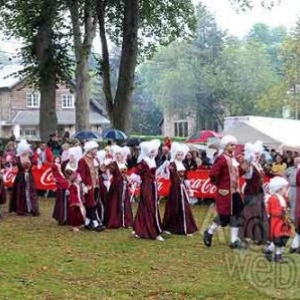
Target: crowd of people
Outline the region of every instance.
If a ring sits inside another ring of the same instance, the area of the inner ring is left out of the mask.
[[[232,136],[227,135],[221,139],[219,148],[211,160],[204,152],[196,154],[192,153],[187,145],[169,141],[163,144],[158,140],[146,141],[131,149],[111,142],[103,149],[99,149],[99,145],[95,141],[77,142],[71,145],[67,140],[60,144],[56,135],[52,135],[48,143],[41,142],[35,149],[25,139],[18,143],[11,140],[1,158],[1,168],[16,166],[18,170],[9,199],[9,211],[22,215],[39,216],[39,203],[32,173],[32,165],[50,164],[56,184],[56,199],[53,211],[53,218],[61,225],[69,225],[74,232],[84,229],[100,232],[106,229],[131,228],[135,237],[163,241],[162,233],[170,234],[191,235],[198,230],[190,204],[192,193],[187,176],[188,171],[205,167],[210,169],[210,180],[217,188],[215,196],[216,217],[204,233],[203,242],[209,248],[212,244],[214,232],[219,227],[230,226],[230,247],[234,249],[244,249],[248,243],[252,242],[259,245],[269,245],[263,250],[268,261],[286,262],[281,256],[294,227],[295,235],[290,249],[290,253],[300,253],[300,205],[297,200],[300,196],[300,159],[297,153],[288,152],[283,156],[273,150],[269,151],[259,142],[246,144],[242,151],[237,151],[238,141]],[[170,179],[171,187],[162,219],[159,209],[159,199],[156,178],[158,169]],[[133,192],[138,185],[140,189],[140,198],[136,215],[133,214],[132,205]],[[6,190],[0,176],[0,205],[6,203]],[[246,180],[245,190],[241,192],[240,181],[241,176]],[[263,186],[267,175],[270,179],[268,190]]]

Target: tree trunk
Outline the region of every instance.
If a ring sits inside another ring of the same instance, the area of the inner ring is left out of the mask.
[[[101,65],[103,74],[103,90],[105,95],[106,105],[109,117],[113,127],[123,131],[128,132],[130,128],[130,115],[132,104],[132,95],[134,87],[134,76],[136,64],[138,48],[138,36],[139,14],[139,0],[124,0],[124,7],[123,32],[123,38],[119,73],[117,91],[114,99],[113,100],[111,89],[109,55],[106,36],[105,19],[105,1],[98,1],[97,12],[100,30],[100,35],[101,39],[103,60]]]
[[[75,104],[76,112],[75,117],[76,129],[77,131],[89,129],[90,127],[89,115],[90,107],[90,77],[88,71],[88,61],[92,45],[95,35],[96,26],[91,12],[92,10],[90,0],[85,1],[84,6],[84,14],[83,18],[84,22],[84,35],[82,41],[81,22],[80,8],[78,0],[72,0],[69,7],[71,15],[73,30],[75,54],[76,58],[76,71]]]
[[[36,45],[36,51],[40,76],[39,87],[41,96],[40,103],[40,108],[39,127],[41,139],[47,141],[50,134],[57,130],[57,126],[58,122],[56,112],[56,73],[55,62],[52,39],[53,34],[52,30],[53,26],[53,22],[56,10],[56,1],[52,1],[50,5],[48,0],[43,0],[43,3],[41,13],[39,20],[39,27],[35,47]]]
[[[125,0],[125,9],[123,27],[123,39],[119,74],[118,85],[115,98],[115,108],[113,114],[110,115],[114,128],[122,130],[126,132],[130,130],[131,123],[130,118],[130,114],[132,106],[132,98],[134,86],[134,76],[138,50],[138,39],[139,5],[139,0]]]

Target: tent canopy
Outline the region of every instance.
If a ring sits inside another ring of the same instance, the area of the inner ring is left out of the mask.
[[[300,149],[300,121],[296,120],[286,119],[272,118],[262,117],[251,116],[247,117],[242,117],[239,121],[239,117],[235,117],[235,121],[233,125],[224,133],[233,135],[237,138],[239,143],[254,142],[260,140],[267,146],[271,148],[279,148],[283,146],[287,149],[289,148],[294,149]]]

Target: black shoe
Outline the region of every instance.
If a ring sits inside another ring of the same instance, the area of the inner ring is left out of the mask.
[[[294,253],[299,254],[300,254],[300,249],[298,248],[292,248],[292,246],[289,250],[289,253],[294,254]]]
[[[208,232],[208,231],[207,229],[204,233],[203,241],[206,247],[211,247],[212,243],[212,239],[213,235]]]
[[[84,226],[85,229],[88,230],[94,230],[95,228],[95,227],[92,223],[88,223],[90,224]]]
[[[94,228],[94,231],[99,232],[103,231],[103,229],[104,231],[106,227],[102,225],[98,225],[98,226]]]
[[[232,249],[243,250],[247,249],[246,245],[239,240],[234,241],[236,242],[230,244],[230,248]]]
[[[267,249],[266,249],[265,253],[264,251],[265,257],[269,262],[271,262],[273,261],[273,252]]]
[[[276,262],[274,263],[286,264],[289,262],[283,258],[281,254],[277,255],[275,255],[274,261]]]

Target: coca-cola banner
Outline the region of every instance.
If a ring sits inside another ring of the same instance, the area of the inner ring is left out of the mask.
[[[56,189],[56,185],[53,178],[52,171],[50,167],[45,165],[40,167],[34,166],[32,168],[32,172],[35,182],[36,186],[38,190],[54,190]],[[16,166],[11,168],[7,168],[3,170],[2,170],[4,182],[5,186],[10,187],[12,187],[15,178],[18,170]]]
[[[199,170],[195,171],[187,171],[187,177],[190,182],[190,189],[192,190],[194,197],[199,198],[213,198],[216,191],[216,187],[210,182],[209,175],[209,170]],[[43,166],[39,167],[35,166],[32,169],[33,176],[36,184],[37,189],[42,190],[56,190],[56,184],[55,184],[51,169],[49,166]],[[168,196],[171,184],[169,179],[162,177],[158,177],[157,180],[158,192],[160,196]],[[4,182],[5,186],[12,187],[17,171],[17,167],[9,168],[3,170],[3,174]],[[138,196],[140,191],[139,186],[135,186],[131,187],[131,191],[134,195]],[[244,179],[241,177],[240,182],[241,187],[243,187],[245,183]],[[265,178],[265,183],[266,185],[270,178]]]

